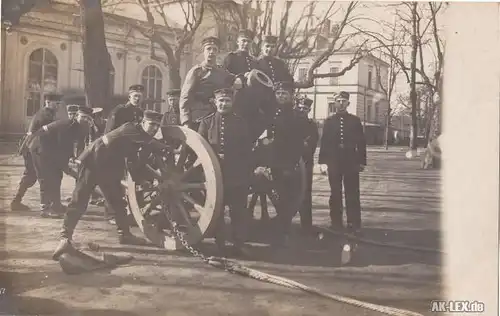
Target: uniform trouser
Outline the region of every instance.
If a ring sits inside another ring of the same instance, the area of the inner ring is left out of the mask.
[[[312,228],[312,193],[313,171],[313,161],[310,162],[306,162],[305,166],[306,168],[306,188],[304,198],[302,205],[300,209],[300,219],[302,228]]]
[[[37,176],[33,162],[31,154],[29,151],[25,151],[22,156],[24,161],[24,166],[25,168],[15,195],[13,200],[16,202],[21,202],[27,190],[35,184],[37,180]]]
[[[279,200],[276,206],[277,217],[280,233],[284,235],[289,235],[291,228],[292,220],[296,213],[299,207],[298,205],[294,205],[293,201],[296,201],[295,197],[298,191],[300,184],[293,171],[291,175],[285,175],[283,170],[272,170],[272,174],[274,179],[275,189],[279,196]]]
[[[332,166],[328,166],[328,175],[331,192],[329,201],[331,224],[342,224],[343,212],[342,187],[344,187],[346,204],[347,221],[348,225],[352,226],[355,228],[360,228],[361,224],[360,190],[359,172],[356,170],[350,170],[346,168],[342,170]]]
[[[61,185],[63,174],[63,170],[58,164],[59,158],[55,157],[50,154],[37,149],[31,151],[31,154],[33,163],[39,183],[40,189],[40,202],[42,210],[48,209],[50,207],[57,208],[61,208]]]
[[[119,172],[107,172],[102,168],[94,168],[83,165],[79,173],[76,186],[73,192],[71,201],[64,219],[63,227],[61,233],[61,237],[71,239],[75,228],[78,222],[87,209],[90,197],[96,185],[100,187],[109,208],[115,214],[115,218],[118,229],[118,234],[125,234],[129,232],[129,227],[126,216],[126,205],[123,199],[123,189],[121,183],[122,178]]]
[[[246,240],[248,231],[249,215],[247,210],[248,186],[239,186],[235,187],[224,188],[224,205],[229,207],[234,245],[238,247],[243,245]],[[215,234],[216,244],[222,244],[225,240],[225,228],[224,211],[219,218],[218,221]]]

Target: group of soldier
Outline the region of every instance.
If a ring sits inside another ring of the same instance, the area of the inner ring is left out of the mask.
[[[275,205],[279,232],[276,244],[285,245],[288,241],[293,216],[299,210],[302,228],[307,232],[312,232],[312,195],[314,156],[319,140],[318,126],[308,117],[313,101],[306,97],[294,97],[294,80],[285,63],[274,55],[277,43],[277,36],[264,36],[260,59],[250,55],[250,46],[253,41],[253,33],[244,29],[237,35],[238,50],[227,55],[222,66],[216,60],[221,43],[217,37],[206,37],[202,42],[204,61],[192,68],[187,74],[182,89],[172,90],[167,93],[167,110],[164,114],[139,108],[144,90],[142,84],[129,87],[128,102],[111,110],[106,121],[102,119],[102,112],[85,106],[68,105],[68,119],[55,120],[55,112],[61,96],[49,95],[46,99],[46,105],[34,116],[21,150],[25,163],[25,170],[17,192],[11,204],[12,209],[27,208],[21,202],[26,190],[38,180],[40,186],[41,214],[45,217],[64,217],[60,243],[53,255],[54,260],[71,246],[73,231],[86,208],[97,185],[106,201],[106,208],[113,214],[118,230],[119,242],[123,244],[144,244],[143,240],[130,233],[122,182],[127,163],[138,159],[137,152],[161,153],[170,148],[165,141],[154,138],[161,125],[181,125],[195,130],[206,139],[218,156],[222,170],[224,190],[224,205],[229,207],[233,234],[233,252],[237,255],[244,255],[250,214],[247,210],[248,195],[252,177],[258,168],[270,171],[279,202]],[[342,183],[345,187],[348,229],[353,232],[359,231],[361,224],[359,193],[359,173],[366,164],[366,145],[360,119],[346,112],[350,94],[341,91],[336,98],[337,113],[325,121],[320,145],[319,164],[327,165],[331,189],[330,206],[331,225],[335,228],[342,228]],[[60,189],[63,172],[71,173],[71,165],[77,170],[75,188],[67,208],[61,204]],[[261,90],[262,94],[257,98],[253,89],[247,89],[254,69],[264,72],[273,84],[273,89]],[[299,206],[292,204],[300,186],[297,176],[298,161],[302,158],[306,166],[306,191],[303,205]],[[220,251],[227,252],[223,215],[216,227],[215,240]],[[128,168],[133,180],[146,186],[148,181],[142,174],[142,169]]]

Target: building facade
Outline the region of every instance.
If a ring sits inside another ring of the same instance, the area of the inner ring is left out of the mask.
[[[83,93],[84,85],[80,19],[78,6],[53,2],[50,6],[36,9],[22,17],[19,25],[15,26],[9,35],[2,29],[2,74],[0,116],[0,135],[15,135],[24,133],[31,118],[43,104],[44,96],[51,92],[64,93],[68,91],[79,91]],[[106,17],[105,22],[106,41],[115,72],[109,74],[113,95],[125,95],[130,85],[139,83],[144,85],[146,98],[158,100],[163,99],[168,86],[168,72],[165,64],[150,59],[150,42],[124,23],[118,23]],[[192,63],[190,54],[185,54],[181,66],[181,76],[183,76]],[[158,102],[146,105],[158,111],[164,111],[165,103]],[[67,115],[63,106],[57,115],[61,116]],[[162,57],[162,51],[158,49],[156,54]],[[176,37],[172,34],[171,41]]]

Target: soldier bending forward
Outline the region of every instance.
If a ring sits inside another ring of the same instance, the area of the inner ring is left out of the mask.
[[[166,146],[153,137],[159,129],[162,116],[159,112],[145,111],[142,123],[128,122],[97,139],[79,156],[81,167],[71,202],[68,206],[68,210],[65,216],[61,233],[61,241],[53,255],[53,259],[57,260],[71,245],[71,241],[75,227],[87,208],[91,193],[97,184],[100,188],[108,205],[114,211],[118,228],[119,242],[123,244],[145,244],[143,240],[131,234],[126,216],[126,206],[122,197],[123,191],[121,185],[122,176],[120,172],[113,172],[113,168],[121,167],[124,163],[117,163],[129,158],[133,159],[141,148],[148,151],[160,151]],[[132,174],[135,179],[138,175]]]

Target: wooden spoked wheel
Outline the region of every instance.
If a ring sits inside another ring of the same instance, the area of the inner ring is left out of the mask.
[[[144,168],[147,180],[141,184],[135,182],[129,173],[127,183],[127,195],[130,209],[139,227],[150,241],[159,246],[167,248],[176,243],[171,224],[168,219],[170,217],[177,223],[184,239],[189,245],[193,245],[201,241],[212,230],[221,212],[223,200],[223,193],[222,176],[218,158],[209,145],[199,134],[188,128],[177,126],[170,126],[161,128],[161,134],[169,137],[166,141],[172,148],[163,155],[150,155]]]
[[[258,201],[261,209],[261,219],[268,219],[268,199],[276,209],[277,202],[279,204],[279,198],[273,193],[274,189],[274,185],[273,181],[261,174],[259,175],[254,175],[251,185],[251,188],[249,193],[248,208],[251,214],[253,214]],[[296,174],[292,177],[293,181],[299,181],[297,186],[298,190],[294,196],[295,198],[291,205],[296,205],[296,209],[292,210],[294,214],[298,211],[304,200],[307,187],[306,176],[306,167],[304,161],[301,159],[298,164],[298,168],[296,170]]]

